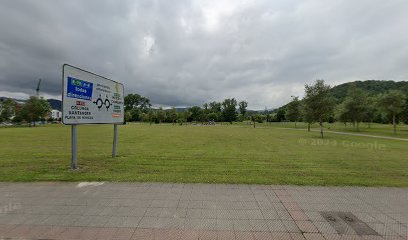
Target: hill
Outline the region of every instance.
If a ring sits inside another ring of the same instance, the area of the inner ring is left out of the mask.
[[[348,92],[348,90],[354,86],[363,90],[371,96],[381,94],[386,92],[389,90],[399,90],[408,95],[408,81],[403,81],[397,82],[390,80],[367,80],[363,81],[357,81],[344,83],[336,86],[333,86],[330,90],[331,95],[335,98],[337,103],[343,102]],[[288,103],[272,111],[274,113],[281,111],[285,112],[287,107]]]
[[[51,99],[47,99],[47,100],[51,106],[51,108],[57,110],[62,111],[62,102],[61,100]]]
[[[335,86],[330,90],[333,97],[335,97],[338,102],[342,102],[345,98],[349,89],[354,86],[363,90],[370,95],[375,95],[379,94],[384,93],[389,90],[400,90],[408,95],[408,82],[406,81],[397,82],[393,81],[377,80],[367,80],[365,81],[358,81],[350,82],[342,84]]]
[[[53,99],[47,99],[47,100],[49,103],[51,107],[51,109],[57,110],[61,111],[62,109],[62,102],[61,100]],[[17,102],[17,103],[24,104],[27,100],[18,99],[14,99],[13,97],[13,100]],[[4,97],[0,97],[0,101],[2,101],[8,98]]]

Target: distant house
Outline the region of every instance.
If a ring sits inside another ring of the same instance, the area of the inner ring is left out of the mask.
[[[62,118],[62,112],[58,110],[52,109],[50,113],[50,118],[57,120],[60,120],[58,119]]]

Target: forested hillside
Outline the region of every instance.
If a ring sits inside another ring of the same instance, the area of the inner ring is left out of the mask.
[[[336,86],[332,86],[330,90],[331,95],[335,98],[336,102],[339,103],[343,102],[348,92],[348,90],[354,86],[357,88],[362,90],[370,96],[372,96],[384,93],[390,90],[399,90],[408,95],[408,81],[397,82],[389,80],[367,80],[365,81],[357,81],[344,83]],[[276,109],[272,112],[278,112],[279,110],[286,109],[287,103],[279,108]]]
[[[393,81],[377,80],[367,80],[365,81],[360,81],[350,82],[334,86],[328,90],[328,92],[336,106],[328,120],[329,121],[342,121],[341,118],[345,117],[344,112],[345,105],[350,104],[351,98],[354,99],[354,103],[359,102],[356,98],[361,98],[361,101],[365,102],[363,107],[370,107],[370,120],[366,119],[365,121],[372,121],[380,123],[389,123],[392,119],[391,115],[381,110],[383,110],[385,106],[381,106],[379,99],[391,90],[396,90],[400,93],[401,99],[408,99],[408,82],[406,81],[397,82]],[[289,106],[293,101],[273,111],[273,117],[274,121],[286,121],[287,120]],[[408,122],[408,106],[403,106],[404,110],[396,115],[397,121],[402,120],[400,121]],[[304,103],[304,99],[300,99],[299,103],[301,107]],[[388,104],[384,104],[389,107],[392,103]]]
[[[338,102],[342,102],[345,98],[347,94],[349,89],[354,86],[364,91],[369,95],[375,95],[387,92],[389,90],[399,90],[408,95],[408,82],[406,81],[397,82],[393,81],[375,80],[367,80],[365,81],[360,81],[350,82],[342,84],[335,86],[330,90],[332,94]]]

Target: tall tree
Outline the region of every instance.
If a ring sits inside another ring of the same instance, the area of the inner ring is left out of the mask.
[[[229,122],[231,123],[237,119],[237,111],[236,113],[237,101],[233,98],[229,99],[225,99],[222,103],[222,113],[224,120],[224,121]]]
[[[315,119],[313,111],[307,108],[309,107],[304,104],[302,104],[302,110],[301,112],[304,123],[305,121],[308,125],[308,132],[310,132],[311,125],[315,122]]]
[[[368,123],[368,126],[370,129],[371,125],[378,113],[378,107],[377,109],[378,98],[375,96],[369,96],[368,98],[367,96],[366,107],[366,112],[364,117],[364,121]]]
[[[147,111],[151,106],[150,101],[149,99],[138,94],[128,94],[124,99],[125,110],[130,110],[136,108],[138,108],[142,110],[146,110]]]
[[[194,106],[190,108],[189,111],[191,113],[190,117],[192,121],[200,121],[202,120],[202,116],[201,116],[203,113],[202,109],[198,106]]]
[[[0,103],[0,122],[5,121],[3,122],[7,122],[11,120],[11,117],[15,115],[16,106],[16,102],[13,99],[7,98]]]
[[[407,93],[405,100],[406,100],[405,102],[405,106],[403,112],[403,116],[405,120],[404,121],[407,125],[408,123],[408,95]]]
[[[132,120],[132,116],[130,112],[128,110],[126,113],[125,111],[124,119],[125,117],[125,122],[130,122]]]
[[[286,112],[284,108],[282,107],[278,109],[276,115],[276,120],[277,122],[281,122],[287,119],[285,117]]]
[[[150,117],[151,116],[147,113],[141,113],[140,116],[140,120],[143,122],[151,122]]]
[[[325,84],[324,80],[316,80],[315,83],[310,85],[306,84],[305,87],[305,95],[304,99],[305,111],[307,112],[307,116],[311,118],[310,120],[314,121],[319,122],[320,128],[320,134],[323,139],[323,122],[331,115],[334,108],[334,101],[329,94],[330,86]]]
[[[203,109],[206,113],[208,109],[208,104],[206,103],[204,103],[203,105]]]
[[[159,109],[155,110],[155,123],[160,123],[160,124],[165,121],[166,117],[166,113],[161,106]]]
[[[343,102],[336,106],[335,111],[335,118],[339,121],[343,123],[345,127],[347,127],[347,123],[351,121],[351,119],[349,115],[347,114],[350,113],[346,110],[345,103]]]
[[[353,87],[348,90],[347,96],[344,101],[341,105],[342,105],[340,112],[340,119],[345,120],[351,121],[358,131],[359,129],[359,123],[363,121],[366,117],[369,110],[368,107],[369,107],[368,102],[368,97],[363,90]]]
[[[220,113],[222,111],[221,107],[222,109],[222,104],[218,102],[213,101],[215,102],[210,102],[209,105],[209,110],[212,112],[216,113]]]
[[[189,111],[185,111],[180,113],[178,118],[181,122],[181,123],[189,121],[191,121],[191,112]]]
[[[240,101],[242,102],[239,102],[239,111],[242,116],[242,119],[245,119],[247,110],[248,102],[244,101]]]
[[[212,113],[207,114],[207,119],[210,121],[217,121],[219,118],[218,114],[214,112],[210,112]]]
[[[149,99],[138,94],[128,94],[124,99],[125,110],[126,112],[130,112],[132,117],[131,118],[132,121],[138,121],[141,119],[140,116],[141,113],[147,113],[151,106],[150,101]]]
[[[166,115],[169,120],[169,121],[173,123],[173,125],[175,124],[178,116],[177,113],[176,109],[173,106],[172,109],[168,111]]]
[[[157,119],[156,114],[156,112],[151,109],[147,112],[147,118],[150,124],[151,125],[153,121],[155,121]]]
[[[382,109],[387,113],[392,115],[393,131],[394,135],[396,133],[396,129],[397,115],[403,111],[406,103],[405,97],[403,93],[401,91],[397,90],[390,90],[384,94],[383,93],[379,99],[379,104]]]
[[[257,122],[259,123],[263,123],[266,118],[266,115],[261,114],[257,113],[258,114],[253,114],[251,117],[252,122],[253,120],[253,127],[256,128],[256,124]]]
[[[299,120],[301,115],[301,108],[300,110],[301,103],[298,97],[293,97],[292,101],[287,105],[286,113],[285,115],[286,119],[287,119],[295,123],[295,127],[296,129],[296,124]]]
[[[19,113],[21,119],[27,121],[30,125],[31,127],[31,123],[34,123],[34,127],[36,121],[44,120],[49,114],[51,110],[50,104],[45,99],[36,97],[35,96],[31,96],[27,101],[22,108]]]

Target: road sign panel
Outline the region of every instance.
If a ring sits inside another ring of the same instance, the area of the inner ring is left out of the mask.
[[[62,108],[62,123],[71,125],[76,124],[122,124],[124,121],[124,88],[123,84],[114,81],[87,71],[65,64],[63,67],[63,77]]]

